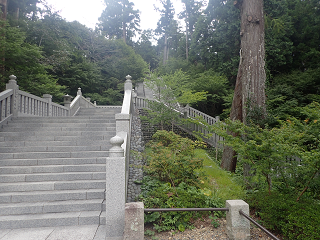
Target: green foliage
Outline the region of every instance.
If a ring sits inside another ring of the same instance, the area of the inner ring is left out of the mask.
[[[181,114],[174,109],[180,108],[179,103],[185,105],[197,102],[206,99],[206,93],[203,91],[195,91],[191,90],[188,86],[189,79],[189,75],[184,72],[180,70],[178,70],[171,74],[162,75],[160,78],[157,74],[151,74],[150,78],[145,80],[145,84],[154,92],[154,97],[155,101],[149,101],[148,105],[149,109],[149,117],[144,119],[149,121],[153,125],[160,125],[161,130],[163,130],[165,125],[171,125],[173,129],[173,122],[178,123],[181,119]]]
[[[283,120],[286,120],[288,116],[293,116],[298,118],[302,117],[299,107],[303,107],[315,101],[320,102],[319,95],[320,71],[318,67],[318,69],[310,69],[303,72],[299,71],[295,71],[289,74],[282,74],[275,77],[270,84],[270,85],[266,92],[268,97],[267,102],[268,110],[273,116],[278,117]]]
[[[162,131],[157,131],[153,136],[153,140],[148,143],[147,146],[149,148],[146,152],[147,165],[145,169],[148,175],[155,177],[161,181],[170,183],[174,186],[180,185],[181,181],[194,186],[198,186],[200,182],[199,175],[196,171],[202,168],[202,160],[194,158],[194,143],[189,139],[180,137],[172,132]]]
[[[134,3],[127,0],[105,0],[106,7],[99,19],[100,23],[99,22],[99,27],[103,34],[110,39],[123,39],[130,42],[135,33],[138,29],[140,20],[139,11],[133,9]]]
[[[221,201],[210,194],[208,192],[182,182],[177,187],[173,187],[168,183],[162,183],[149,177],[144,177],[144,185],[141,187],[142,191],[140,198],[144,203],[145,208],[199,208],[222,207]],[[190,220],[209,214],[205,212],[165,212],[161,213],[155,212],[153,213],[149,213],[145,215],[145,222],[150,222],[154,223],[154,226],[157,231],[165,231],[173,229],[177,229],[183,232],[188,227],[190,227]],[[223,214],[220,212],[219,217]]]
[[[320,105],[317,103],[313,103],[299,110],[308,118],[302,121],[292,117],[286,121],[279,121],[280,128],[262,128],[253,124],[249,126],[236,121],[226,121],[226,125],[222,124],[217,124],[212,128],[220,135],[224,137],[224,144],[231,146],[237,152],[240,162],[248,164],[251,168],[251,173],[248,178],[248,184],[253,188],[264,189],[265,185],[262,184],[261,178],[265,179],[270,193],[273,187],[281,191],[288,191],[296,194],[297,201],[306,193],[315,197],[318,193],[311,190],[310,185],[318,182],[320,168],[319,153],[319,143],[320,129],[318,121],[320,117]],[[235,133],[236,137],[228,134],[227,131]]]
[[[29,92],[38,96],[41,96],[46,93],[58,97],[62,97],[61,91],[65,88],[57,83],[58,80],[48,74],[49,65],[42,64],[43,58],[41,49],[36,45],[27,43],[25,33],[16,27],[10,27],[7,23],[1,22],[5,26],[0,29],[1,40],[0,38],[1,43],[0,43],[2,50],[0,53],[0,64],[5,69],[0,73],[2,74],[1,89],[3,90],[6,82],[7,83],[9,75],[14,74],[17,78],[18,84],[21,90]]]
[[[219,222],[217,221],[218,217],[216,216],[210,216],[208,217],[212,220],[211,224],[216,228],[220,226]]]
[[[229,105],[231,108],[231,101],[233,100],[227,97],[234,92],[231,91],[226,77],[219,74],[215,72],[211,69],[212,70],[205,71],[197,74],[191,79],[189,84],[189,88],[196,92],[206,92],[206,99],[195,102],[193,104],[197,109],[208,114],[208,115],[215,116],[220,115]]]
[[[259,192],[248,196],[248,201],[250,206],[254,208],[258,216],[261,217],[263,224],[266,228],[273,230],[283,235],[284,239],[296,240],[313,239],[318,239],[320,234],[320,205],[309,198],[304,198],[297,202],[295,201],[293,196],[289,194],[283,194],[274,192],[270,195],[264,192]]]

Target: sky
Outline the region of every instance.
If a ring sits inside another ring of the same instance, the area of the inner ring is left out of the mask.
[[[72,21],[76,20],[85,25],[89,27],[94,29],[96,23],[98,23],[98,19],[103,11],[105,7],[104,0],[47,0],[48,3],[53,6],[54,10],[60,11],[60,15],[68,21]],[[156,0],[131,0],[134,4],[136,9],[140,11],[140,28],[143,30],[150,29],[154,29],[157,27],[157,23],[160,17],[159,13],[156,12],[153,5],[155,4],[160,7],[162,5]],[[181,0],[172,0],[176,13],[177,14],[183,10]],[[87,4],[89,1],[90,5]]]

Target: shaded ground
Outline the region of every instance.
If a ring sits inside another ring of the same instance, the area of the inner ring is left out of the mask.
[[[226,222],[225,218],[218,219],[220,226],[216,228],[211,224],[212,219],[206,218],[202,221],[198,219],[194,224],[195,228],[191,230],[188,229],[183,232],[170,231],[157,233],[153,236],[146,236],[145,234],[145,239],[170,240],[210,240],[214,239],[219,240],[227,240],[229,239],[226,233]],[[270,240],[272,239],[266,235],[262,230],[251,225],[251,240]],[[150,230],[154,231],[152,225],[147,225],[149,226],[145,226],[145,230]],[[278,238],[282,239],[279,235]]]

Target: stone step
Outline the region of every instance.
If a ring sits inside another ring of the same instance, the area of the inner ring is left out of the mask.
[[[1,174],[0,177],[0,184],[3,183],[34,182],[60,181],[67,181],[88,180],[101,180],[105,179],[107,173],[99,171],[101,172],[74,172],[42,173],[19,174]]]
[[[12,120],[14,122],[38,122],[49,123],[53,122],[57,123],[70,122],[80,122],[85,121],[92,122],[89,120],[100,120],[107,119],[105,120],[115,119],[115,114],[108,114],[100,115],[96,116],[93,112],[93,114],[83,116],[65,117],[13,117]]]
[[[98,224],[103,224],[103,222],[100,223],[100,219],[101,211],[84,211],[82,212],[74,212],[58,213],[36,214],[19,215],[7,216],[0,216],[0,228],[3,229],[28,228],[51,227],[60,226],[90,225]]]
[[[91,157],[83,158],[50,158],[30,159],[12,159],[0,160],[0,166],[35,166],[54,165],[74,165],[95,164],[105,164],[106,162],[106,158],[104,157],[97,157],[89,156]]]
[[[88,158],[93,156],[96,157],[108,157],[109,153],[108,151],[80,151],[76,152],[31,152],[11,153],[0,153],[0,160],[13,159],[36,159],[55,158]]]
[[[22,140],[18,141],[6,141],[0,142],[0,148],[3,147],[22,147],[41,146],[47,146],[45,147],[54,146],[91,146],[95,145],[100,146],[107,146],[105,145],[111,146],[110,141],[111,140],[105,140],[101,139],[101,140],[81,139],[74,138],[74,141],[62,141],[54,140],[50,141],[42,140],[43,141],[37,140],[30,140],[26,141]],[[111,134],[110,139],[112,136]]]
[[[75,172],[105,172],[106,168],[105,164],[86,164],[84,165],[56,165],[34,166],[19,166],[21,167],[12,166],[0,167],[0,174],[22,174],[41,173],[54,173]],[[0,176],[1,179],[1,175]]]
[[[54,122],[50,123],[42,122],[44,123],[25,122],[13,122],[15,121],[9,122],[9,124],[4,126],[6,128],[23,128],[50,127],[73,127],[75,126],[80,128],[100,127],[115,126],[115,120],[112,120],[113,122],[110,122],[111,120],[108,120],[109,122],[95,123],[87,122],[89,123],[84,123],[80,122],[76,123],[72,122],[68,123],[62,123],[64,124]]]
[[[110,142],[109,144],[100,146],[100,145],[80,146],[38,146],[18,147],[0,147],[0,152],[3,153],[19,153],[40,152],[44,152],[48,153],[53,152],[57,152],[61,153],[68,152],[74,152],[95,151],[108,151],[111,146]]]
[[[103,199],[105,198],[105,187],[100,189],[90,189],[70,190],[66,190],[44,191],[18,192],[8,192],[0,193],[0,203],[21,203],[30,202],[28,203],[35,202],[47,202],[77,200]]]
[[[33,214],[56,213],[66,212],[89,211],[102,211],[104,199],[93,199],[91,200],[74,200],[62,201],[46,202],[24,203],[10,203],[0,204],[0,215],[12,215]]]
[[[29,135],[32,136],[36,136],[43,135],[45,131],[46,132],[48,136],[49,134],[55,136],[61,135],[62,136],[71,136],[92,135],[102,135],[109,131],[115,131],[115,125],[114,127],[96,128],[43,128],[15,128],[9,129],[11,128],[5,128],[0,132],[1,136],[25,136]]]
[[[106,183],[105,180],[78,180],[74,181],[59,181],[49,182],[51,181],[45,182],[29,182],[7,183],[0,183],[0,191],[1,193],[10,192],[20,192],[43,191],[64,190],[68,190],[91,189],[101,189],[105,188]]]
[[[123,107],[119,106],[110,106],[102,107],[100,106],[96,108],[81,108],[78,113],[87,112],[92,112],[90,111],[97,112],[103,112],[107,111],[116,112],[121,112],[121,108]]]
[[[95,127],[50,127],[27,127],[23,126],[19,127],[15,127],[7,126],[2,129],[1,132],[30,132],[39,131],[41,132],[46,131],[50,132],[51,131],[56,131],[54,132],[61,131],[85,131],[83,132],[90,131],[107,131],[111,128],[115,128],[115,124],[103,124],[107,126]]]
[[[36,135],[30,136],[31,135],[19,136],[17,133],[16,136],[10,136],[0,137],[0,142],[9,141],[84,141],[89,140],[87,141],[100,140],[107,140],[109,141],[112,137],[116,135],[115,131],[110,131],[105,133],[105,135],[90,135],[85,137],[85,139],[84,139],[78,136],[80,135],[70,136],[59,136],[61,135],[55,136],[44,135],[34,136]],[[0,132],[0,136],[2,135]]]

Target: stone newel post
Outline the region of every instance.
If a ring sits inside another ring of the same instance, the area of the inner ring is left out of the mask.
[[[48,103],[47,116],[52,116],[52,95],[48,94],[44,94],[43,97],[45,99],[46,99]]]
[[[18,108],[19,110],[18,101],[18,94],[19,86],[17,85],[16,76],[12,75],[10,75],[9,78],[10,79],[8,84],[6,84],[6,89],[12,89],[13,91],[13,98],[11,103],[10,104],[11,111],[14,117],[18,116]]]
[[[125,162],[124,151],[121,146],[125,140],[117,135],[109,140],[113,147],[109,151],[109,156],[106,160],[106,239],[111,240],[122,239],[124,230],[125,220],[125,191],[126,187],[125,180],[126,176],[125,167]]]
[[[70,108],[70,106],[72,98],[70,95],[66,94],[64,97],[64,106]]]
[[[227,200],[226,203],[226,208],[230,208],[226,215],[227,225],[227,233],[228,237],[232,240],[250,240],[250,224],[249,220],[240,215],[239,211],[241,210],[247,214],[249,215],[249,205],[245,202],[242,200]]]
[[[132,78],[129,74],[128,76],[127,74],[124,88],[125,92],[126,90],[130,90],[131,92],[132,88],[132,79],[131,81]]]

